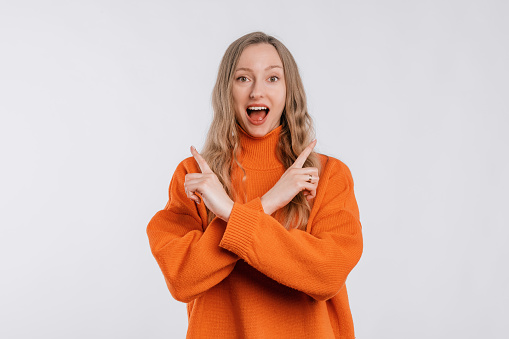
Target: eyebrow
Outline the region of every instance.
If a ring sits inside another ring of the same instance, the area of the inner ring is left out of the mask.
[[[272,66],[268,66],[265,70],[265,71],[270,70],[276,68],[284,69],[283,68],[283,67],[279,65],[270,65]],[[240,70],[246,71],[253,72],[253,70],[249,68],[241,67],[239,68],[237,68],[236,71],[242,71]]]

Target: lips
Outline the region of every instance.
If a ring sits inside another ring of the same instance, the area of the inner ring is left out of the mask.
[[[265,120],[270,110],[268,106],[256,104],[255,105],[251,105],[246,108],[246,112],[248,117],[248,119],[251,123],[255,125],[259,125],[263,123]]]

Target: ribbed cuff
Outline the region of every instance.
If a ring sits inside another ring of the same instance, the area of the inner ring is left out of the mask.
[[[263,206],[261,202],[261,198],[258,197],[244,204],[244,206],[256,210],[260,212],[264,212]]]
[[[260,199],[257,198],[243,205],[235,202],[228,221],[227,226],[219,246],[238,255],[241,258],[247,261],[247,256],[250,249],[254,233],[259,223],[259,213],[264,211]]]

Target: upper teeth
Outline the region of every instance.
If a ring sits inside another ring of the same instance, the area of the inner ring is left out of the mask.
[[[266,110],[269,108],[265,107],[248,107],[248,109],[253,110]]]

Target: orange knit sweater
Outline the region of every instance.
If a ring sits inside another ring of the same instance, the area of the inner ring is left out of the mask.
[[[204,203],[197,205],[186,196],[183,185],[186,173],[200,173],[199,167],[191,156],[179,164],[170,182],[168,205],[153,217],[146,228],[152,252],[161,269],[170,292],[175,299],[187,303],[188,317],[188,338],[354,338],[354,331],[345,282],[349,273],[360,259],[362,251],[361,225],[350,172],[346,165],[334,158],[321,155],[322,167],[319,184],[306,231],[294,229],[287,230],[273,217],[264,213],[260,199],[279,179],[285,170],[276,157],[276,148],[281,126],[261,138],[254,138],[241,131],[241,161],[246,172],[246,180],[244,184],[247,201],[235,201],[228,223],[216,217],[208,226]]]

